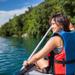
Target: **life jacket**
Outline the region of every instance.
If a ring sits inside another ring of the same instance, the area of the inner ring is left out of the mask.
[[[49,60],[48,61],[49,65],[48,69],[48,73],[54,73],[54,68],[53,70],[54,66],[54,52],[52,51],[48,54],[48,58]]]
[[[59,54],[55,54],[54,59],[54,69],[55,75],[75,75],[75,31],[70,32],[60,31],[60,32],[56,34],[60,35],[61,39],[62,38],[64,45],[64,46],[60,53]]]

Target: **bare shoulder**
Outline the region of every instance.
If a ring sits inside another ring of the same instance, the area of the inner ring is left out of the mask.
[[[51,41],[57,41],[62,40],[60,36],[53,36],[55,37],[51,37],[50,40]]]
[[[51,38],[55,39],[53,40],[62,40],[60,36],[55,36]]]
[[[50,41],[53,42],[56,47],[61,45],[60,44],[60,42],[62,46],[63,44],[63,42],[60,36],[53,36],[55,37],[51,37]]]

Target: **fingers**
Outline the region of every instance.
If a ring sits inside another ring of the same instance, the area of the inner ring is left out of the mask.
[[[28,61],[24,61],[23,64],[24,67],[25,65],[25,69],[28,69],[29,67]]]
[[[23,64],[23,66],[27,66],[28,65],[27,61],[24,61]]]

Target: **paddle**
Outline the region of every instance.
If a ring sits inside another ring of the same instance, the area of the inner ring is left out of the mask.
[[[51,27],[50,27],[45,34],[41,40],[35,48],[32,53],[28,59],[29,61],[31,58],[35,53],[38,49],[41,44],[44,40],[51,29]],[[26,73],[25,66],[23,66],[20,70],[20,74],[18,75],[24,75],[25,71]],[[31,68],[33,66],[28,67]]]

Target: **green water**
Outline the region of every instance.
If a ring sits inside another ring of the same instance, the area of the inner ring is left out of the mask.
[[[19,71],[22,66],[23,61],[27,59],[36,46],[40,40],[39,38],[37,39],[30,39],[16,38],[8,38],[0,37],[0,75],[13,75],[18,71]]]

